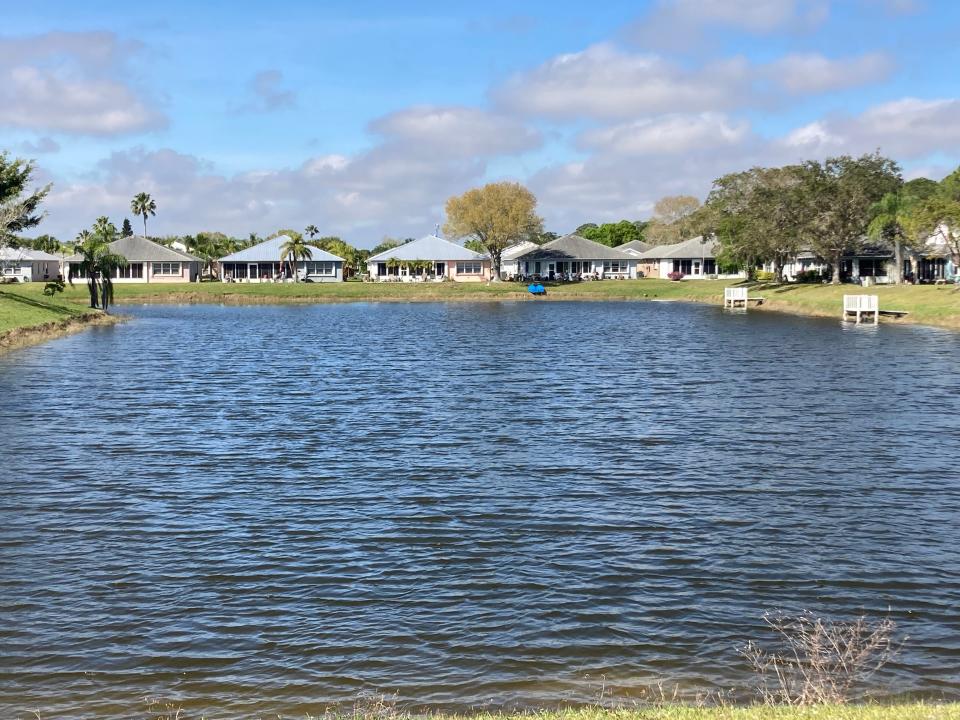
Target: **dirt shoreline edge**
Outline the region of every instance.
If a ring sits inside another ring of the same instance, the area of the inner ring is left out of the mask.
[[[12,351],[70,335],[95,326],[103,326],[115,324],[124,321],[123,316],[115,315],[109,315],[96,311],[58,321],[47,322],[37,325],[14,328],[0,334],[0,356]]]

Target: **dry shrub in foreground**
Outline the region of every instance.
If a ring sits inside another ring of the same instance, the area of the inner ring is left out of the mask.
[[[778,636],[779,646],[773,650],[764,649],[752,641],[739,651],[749,661],[757,676],[758,684],[757,690],[764,702],[769,704],[802,705],[832,703],[841,704],[863,697],[865,682],[888,662],[899,650],[900,644],[895,642],[896,624],[888,617],[874,622],[863,616],[851,621],[828,621],[807,611],[796,616],[774,613],[764,614],[764,621]]]

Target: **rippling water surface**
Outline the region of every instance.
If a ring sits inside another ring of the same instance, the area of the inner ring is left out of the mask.
[[[214,715],[312,712],[365,691],[394,692],[403,703],[461,709],[574,702],[634,693],[660,680],[687,693],[748,684],[748,672],[735,647],[762,634],[763,611],[807,609],[837,617],[890,612],[910,639],[882,681],[895,692],[960,698],[960,335],[920,327],[842,328],[840,323],[669,303],[522,303],[124,308],[132,323],[89,331],[0,358],[0,426],[4,435],[0,516],[0,706],[4,717],[40,708],[43,718],[128,715],[149,695]]]

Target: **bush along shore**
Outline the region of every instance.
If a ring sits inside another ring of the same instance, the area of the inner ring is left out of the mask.
[[[116,304],[184,303],[249,304],[277,304],[357,302],[529,301],[682,301],[722,304],[723,289],[738,283],[718,280],[674,281],[655,279],[544,284],[547,296],[534,298],[523,284],[508,282],[484,283],[372,283],[350,282],[331,284],[295,283],[269,284],[215,283],[165,284],[118,284],[114,286]],[[788,284],[740,283],[748,286],[751,297],[763,297],[762,305],[751,304],[751,310],[776,311],[803,315],[840,318],[843,295],[868,292],[879,296],[881,310],[901,310],[908,314],[894,321],[960,329],[960,292],[954,286],[910,285],[872,287],[867,290],[852,285]],[[116,319],[88,306],[90,297],[84,285],[67,286],[64,291],[53,296],[44,295],[42,283],[0,285],[0,349],[69,332],[86,324],[112,322]]]

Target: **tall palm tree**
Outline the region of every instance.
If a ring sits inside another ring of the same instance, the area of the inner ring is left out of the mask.
[[[302,236],[298,234],[288,235],[288,239],[284,242],[280,249],[281,256],[280,261],[282,264],[285,260],[290,263],[295,281],[299,283],[299,276],[297,270],[297,262],[303,260],[308,260],[312,258],[312,252],[309,247],[305,242]]]
[[[320,232],[316,225],[310,224],[305,228],[304,232],[309,236],[311,240]]]
[[[77,242],[82,243],[86,241],[91,235],[90,231],[86,229],[82,229],[84,230],[79,231],[75,239]]]
[[[144,228],[144,237],[148,236],[146,228],[148,216],[155,216],[157,207],[156,203],[148,193],[144,192],[140,192],[135,196],[131,202],[131,211],[136,215],[142,216]]]
[[[871,238],[881,240],[886,240],[892,243],[894,248],[894,284],[901,284],[903,273],[903,246],[906,235],[905,227],[909,221],[909,212],[911,201],[899,192],[886,194],[871,207],[873,218],[868,227],[868,233]]]
[[[82,257],[78,269],[78,276],[86,277],[90,300],[90,308],[99,307],[106,313],[114,298],[112,278],[116,271],[128,264],[126,258],[111,251],[109,243],[117,238],[117,228],[104,216],[95,221],[93,233],[87,231],[82,241],[77,244],[75,251]],[[72,287],[74,270],[72,263],[67,278]]]

